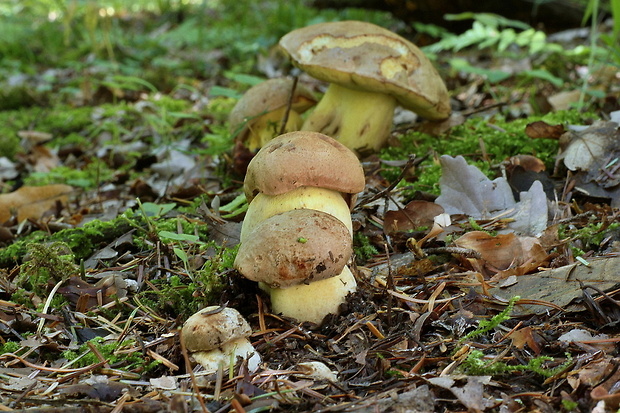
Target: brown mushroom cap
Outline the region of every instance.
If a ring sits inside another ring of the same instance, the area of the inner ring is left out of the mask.
[[[251,122],[252,119],[261,115],[287,106],[290,94],[292,90],[293,82],[293,78],[276,78],[267,80],[254,86],[247,90],[234,107],[229,116],[229,125],[231,133],[236,132],[246,121]],[[303,113],[311,107],[316,104],[317,100],[309,89],[298,83],[296,86],[291,105],[291,109],[299,113]],[[247,131],[247,124],[239,132],[241,135]]]
[[[307,186],[325,188],[348,194],[355,194],[364,190],[365,182],[364,172],[358,159],[354,153],[336,140],[320,133],[307,131],[297,131],[288,133],[275,138],[266,144],[250,162],[244,182],[244,191],[249,202],[260,192],[270,195],[279,195],[303,186]]]
[[[182,333],[185,345],[188,351],[192,352],[213,350],[220,347],[224,344],[242,338],[246,338],[250,336],[251,332],[251,328],[248,323],[236,309],[226,307],[217,312],[220,306],[211,306],[205,308],[189,317],[182,327]]]
[[[279,45],[289,56],[294,64],[315,78],[353,89],[384,93],[393,95],[403,107],[413,110],[424,117],[433,120],[446,119],[450,113],[449,97],[445,85],[430,61],[417,46],[398,35],[386,29],[367,22],[353,21],[341,21],[316,24],[295,30],[281,38]]]
[[[351,236],[347,228],[340,220],[325,212],[307,209],[298,209],[275,215],[263,221],[247,236],[247,240],[241,244],[233,266],[250,280],[262,282],[274,288],[283,288],[328,278],[340,274],[352,254],[352,243]]]

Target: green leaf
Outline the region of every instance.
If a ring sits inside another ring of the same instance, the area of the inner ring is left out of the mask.
[[[243,94],[233,89],[228,88],[215,85],[214,84],[209,91],[209,96],[212,97],[216,97],[221,96],[239,99]]]
[[[159,231],[158,234],[160,238],[163,238],[178,241],[185,241],[195,243],[199,242],[199,237],[195,235],[191,234],[181,234],[169,231]]]
[[[188,257],[184,250],[176,247],[174,248],[173,249],[174,253],[185,263],[189,262],[188,261]]]
[[[534,69],[530,70],[526,70],[520,74],[527,77],[542,79],[551,82],[554,86],[561,87],[565,81],[555,76],[546,70],[544,69]]]
[[[486,78],[490,83],[497,83],[502,81],[512,76],[510,73],[499,70],[485,69],[472,66],[464,59],[459,58],[455,58],[450,60],[449,62],[452,67],[457,70],[463,71],[463,72],[476,74]]]
[[[146,215],[150,217],[155,217],[162,216],[169,212],[176,207],[176,203],[158,204],[147,202],[142,204],[142,208]]]

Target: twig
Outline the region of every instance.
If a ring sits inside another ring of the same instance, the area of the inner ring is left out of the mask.
[[[420,161],[425,158],[416,159],[415,155],[409,155],[407,162],[403,167],[398,177],[387,187],[363,202],[366,204],[370,203],[382,197],[386,194],[392,191],[404,177],[411,166],[413,166],[416,160]]]
[[[294,96],[298,81],[298,77],[296,75],[294,78],[293,76],[293,81],[287,104],[285,113],[283,118],[282,121],[280,129],[279,134],[280,135],[284,134],[286,130],[286,125],[288,121],[289,115],[291,109]]]

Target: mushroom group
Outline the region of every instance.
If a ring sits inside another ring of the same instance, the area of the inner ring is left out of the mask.
[[[448,118],[451,111],[447,89],[441,78],[429,60],[417,46],[393,32],[370,23],[357,21],[342,21],[316,24],[292,31],[280,40],[279,45],[295,65],[314,78],[328,82],[329,86],[322,99],[305,121],[301,129],[320,132],[333,137],[358,153],[366,150],[375,151],[382,147],[389,136],[395,107],[399,104],[430,120],[442,120]]]
[[[356,289],[355,277],[346,265],[352,254],[352,228],[350,210],[358,193],[364,190],[365,182],[363,170],[355,154],[334,139],[316,132],[300,131],[284,134],[268,142],[249,163],[244,188],[249,205],[241,230],[241,243],[234,265],[246,278],[259,282],[270,294],[272,311],[303,321],[320,323],[327,314],[336,313],[348,293]]]

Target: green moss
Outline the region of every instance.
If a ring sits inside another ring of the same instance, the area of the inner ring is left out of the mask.
[[[10,353],[14,353],[21,347],[19,343],[11,341],[6,341],[0,348],[0,354]]]
[[[0,156],[5,156],[13,159],[15,155],[20,149],[20,139],[17,134],[19,131],[32,130],[49,133],[56,139],[82,131],[91,124],[91,120],[90,116],[92,109],[87,107],[75,108],[61,105],[53,108],[46,108],[36,107],[17,110],[0,111]]]
[[[377,249],[371,244],[369,238],[360,231],[354,233],[353,241],[353,245],[356,261],[359,265],[363,265],[365,262],[378,253]]]
[[[122,351],[136,345],[135,341],[129,340],[118,343],[114,341],[106,343],[102,337],[97,337],[89,341],[98,351],[103,358],[107,360],[112,367],[128,371],[135,371],[146,372],[150,371],[160,364],[158,361],[147,361],[141,352],[137,351],[131,352]],[[64,358],[70,361],[74,361],[73,366],[78,367],[84,367],[101,362],[99,357],[92,352],[86,342],[76,351],[66,351],[62,353]]]
[[[6,247],[0,249],[0,267],[10,267],[16,264],[20,263],[27,251],[27,245],[33,244],[60,241],[66,243],[73,253],[77,262],[91,255],[98,248],[100,248],[102,243],[108,242],[127,232],[132,228],[126,216],[122,215],[115,219],[107,222],[96,220],[86,223],[83,227],[66,229],[50,235],[41,231],[36,231]],[[135,225],[140,225],[138,221]]]
[[[77,275],[78,269],[74,262],[74,257],[68,245],[62,242],[54,242],[50,243],[31,243],[27,244],[27,259],[21,267],[19,276],[16,280],[17,286],[33,292],[40,296],[45,296],[49,287],[64,279]]]
[[[564,239],[571,238],[570,246],[575,256],[580,256],[590,251],[599,251],[600,246],[604,239],[608,237],[610,233],[617,232],[620,227],[620,223],[614,222],[613,223],[597,221],[597,217],[590,217],[591,222],[579,228],[575,228],[570,225],[560,225],[558,228],[558,235],[560,239]]]

